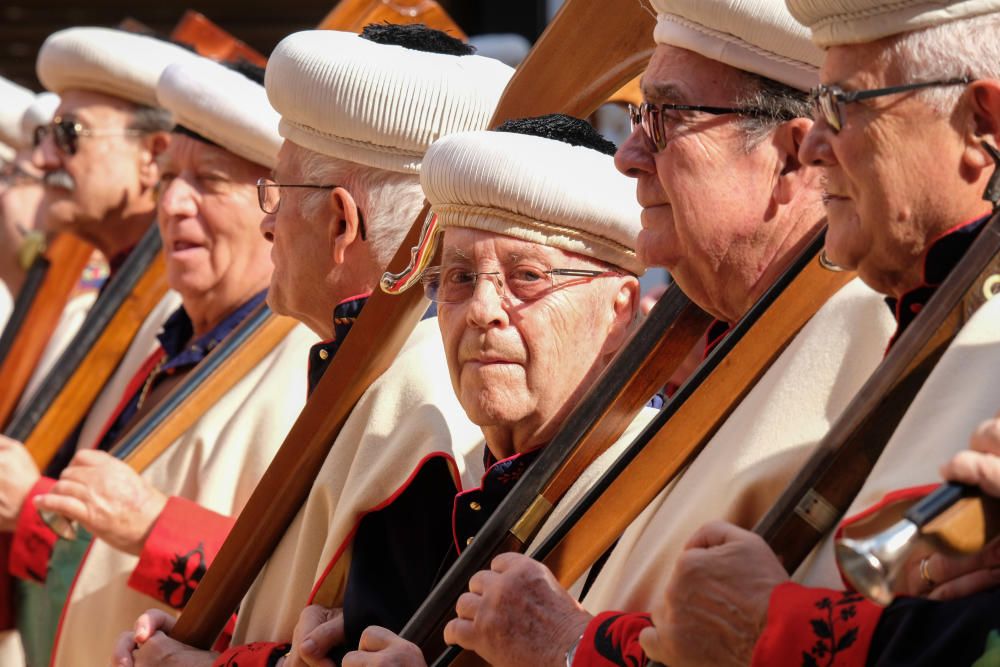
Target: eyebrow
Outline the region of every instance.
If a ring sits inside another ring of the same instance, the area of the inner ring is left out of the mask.
[[[663,83],[651,82],[644,78],[640,84],[644,99],[659,102],[684,102],[686,98],[684,91],[678,86],[672,83]]]

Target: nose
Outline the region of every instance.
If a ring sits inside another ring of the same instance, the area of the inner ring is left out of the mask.
[[[822,119],[818,119],[812,125],[803,139],[799,149],[799,159],[801,163],[813,166],[832,166],[836,164],[836,160],[831,141],[834,135],[828,123]]]
[[[41,140],[33,149],[31,155],[31,161],[34,166],[44,172],[54,171],[60,168],[61,164],[61,152],[55,147],[54,142],[50,134],[45,134]]]
[[[469,325],[480,329],[501,328],[509,325],[509,315],[505,306],[510,302],[504,297],[505,292],[501,275],[492,273],[481,273],[476,283],[474,291],[467,303],[467,321]]]
[[[655,162],[647,141],[640,126],[635,126],[628,137],[618,149],[615,155],[615,165],[619,172],[633,178],[637,178],[644,173],[654,173],[656,168]]]
[[[267,213],[262,219],[259,228],[262,235],[268,242],[273,243],[274,241],[274,235],[276,224],[276,214]]]
[[[166,182],[161,181],[161,191],[159,199],[159,208],[160,216],[163,220],[193,218],[197,216],[199,211],[198,204],[198,196],[196,190],[185,180],[179,176],[173,178]]]

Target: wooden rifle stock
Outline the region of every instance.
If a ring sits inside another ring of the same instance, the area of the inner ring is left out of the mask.
[[[199,12],[188,8],[171,34],[171,40],[191,45],[200,55],[219,61],[235,62],[241,59],[260,67],[266,66],[267,58],[226,31]]]
[[[687,464],[693,460],[803,326],[827,300],[851,278],[851,274],[833,273],[821,267],[817,258],[823,242],[822,232],[736,325],[632,445],[577,504],[563,522],[530,554],[550,567],[563,586],[570,587],[608,549],[643,510]]]
[[[66,233],[56,236],[46,251],[35,260],[29,270],[28,277],[17,299],[15,309],[0,341],[0,424],[4,427],[9,423],[21,397],[33,374],[54,332],[71,294],[79,282],[84,269],[93,252],[92,246]]]
[[[40,468],[44,467],[89,410],[94,400],[125,354],[133,338],[145,319],[166,292],[165,267],[159,257],[161,240],[154,224],[106,286],[76,335],[24,409],[10,425],[4,435],[24,442]]]
[[[984,291],[985,280],[998,273],[997,258],[1000,251],[1000,216],[994,215],[958,265],[894,345],[884,360],[837,420],[793,481],[771,509],[753,529],[769,543],[789,572],[794,572],[808,554],[837,523],[857,495],[903,415],[937,362],[969,316],[987,297]]]
[[[420,23],[432,28],[448,33],[452,36],[465,41],[468,37],[441,6],[433,0],[342,0],[322,20],[317,27],[318,29],[356,32],[360,33],[365,26],[372,23],[411,24]]]
[[[410,290],[396,297],[378,293],[372,296],[248,502],[227,539],[178,620],[171,635],[186,644],[207,649],[212,644],[303,504],[335,439],[357,400],[390,365],[427,307],[420,290]],[[584,116],[639,72],[644,62],[632,54],[652,46],[653,17],[640,5],[629,2],[613,8],[607,0],[568,0],[532,51],[543,54],[525,61],[509,82],[492,120],[493,126],[507,119],[558,112]],[[412,247],[416,246],[429,208],[427,204],[389,266],[407,265]],[[574,62],[574,73],[585,79],[571,97],[563,97],[568,86],[564,62]],[[633,67],[622,66],[622,61],[633,62]],[[600,34],[585,35],[590,29]]]

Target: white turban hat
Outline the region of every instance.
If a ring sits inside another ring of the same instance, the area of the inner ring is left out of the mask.
[[[615,170],[613,157],[593,149],[535,136],[493,131],[476,131],[452,134],[434,143],[426,154],[421,175],[421,185],[442,230],[453,227],[480,229],[584,255],[609,263],[636,274],[642,274],[645,268],[636,258],[635,245],[640,229],[641,209],[636,201],[634,181]]]
[[[56,93],[44,92],[35,96],[33,101],[25,111],[21,119],[21,130],[29,144],[33,142],[33,136],[36,128],[51,122],[60,103],[60,98]]]
[[[654,34],[655,42],[690,50],[710,59],[780,82],[800,90],[808,90],[818,84],[818,69],[823,57],[822,52],[811,43],[808,31],[793,18],[782,0],[652,0],[658,19]]]
[[[492,59],[474,55],[444,55],[371,42],[354,33],[331,31],[306,31],[290,35],[278,44],[268,62],[265,85],[271,104],[281,115],[280,134],[286,139],[315,152],[380,169],[404,173],[418,173],[425,151],[436,139],[454,132],[485,128],[514,69]]]
[[[157,98],[160,105],[172,113],[177,124],[252,162],[271,168],[275,166],[282,139],[278,132],[280,116],[270,105],[263,86],[240,73],[206,58],[195,61],[172,64],[165,69],[157,85]]]
[[[36,68],[39,79],[46,88],[58,94],[70,89],[88,90],[120,98],[140,105],[157,106],[156,84],[164,69],[172,63],[193,61],[200,57],[182,47],[150,37],[114,29],[90,27],[77,27],[59,31],[49,36],[43,44],[37,58]]]
[[[964,19],[1000,11],[1000,0],[787,0],[787,5],[792,15],[812,31],[812,39],[819,46],[825,48],[838,45],[870,42],[886,37]]]
[[[25,137],[22,131],[21,120],[25,112],[34,101],[35,95],[32,91],[0,76],[0,140],[15,150],[27,147],[30,143],[30,137]]]

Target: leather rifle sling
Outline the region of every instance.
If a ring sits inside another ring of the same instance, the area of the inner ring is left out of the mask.
[[[14,420],[5,434],[24,442],[39,468],[43,469],[89,411],[93,403],[117,368],[142,324],[167,292],[165,265],[160,257],[161,242],[157,228],[153,225],[106,286],[98,300],[91,309],[81,329],[32,398],[31,402]]]
[[[228,336],[176,387],[163,400],[158,406],[131,429],[111,450],[111,454],[123,460],[138,472],[142,472],[266,358],[288,335],[297,324],[297,320],[272,314],[266,305],[262,305]]]
[[[172,40],[193,46],[200,55],[219,61],[235,62],[241,59],[260,67],[266,66],[267,58],[229,33],[196,10],[186,10],[177,26],[173,29],[170,36]]]
[[[19,295],[11,321],[0,339],[0,347],[4,352],[0,373],[0,426],[6,426],[12,418],[19,401],[56,329],[62,314],[94,250],[92,246],[64,232],[56,236],[47,249],[35,259],[29,272],[29,281],[25,286],[24,299]]]
[[[754,528],[768,543],[790,573],[795,571],[808,554],[838,522],[853,501],[907,409],[941,356],[972,313],[992,295],[1000,278],[1000,217],[994,215],[960,262],[896,342],[883,361],[834,424],[784,493]]]
[[[365,26],[372,23],[410,24],[419,23],[447,33],[466,42],[467,36],[440,5],[434,0],[342,0],[322,19],[317,28],[321,29],[347,31],[360,33]]]
[[[420,290],[409,290],[399,295],[373,294],[246,505],[228,537],[170,634],[184,643],[205,649],[211,646],[303,504],[335,438],[361,395],[389,366],[428,307]],[[655,19],[639,3],[602,0],[568,0],[512,78],[493,117],[493,126],[507,119],[559,111],[583,117],[640,71],[653,47],[650,37]],[[430,206],[426,205],[389,266],[405,266],[418,242]],[[587,80],[574,86],[561,63],[575,62],[574,71]]]
[[[606,552],[631,523],[701,450],[809,319],[853,276],[845,273],[834,273],[822,267],[817,258],[823,239],[822,233],[751,309],[722,342],[718,344],[691,378],[686,382],[658,416],[531,555],[545,563],[565,587],[573,585],[600,556]]]

